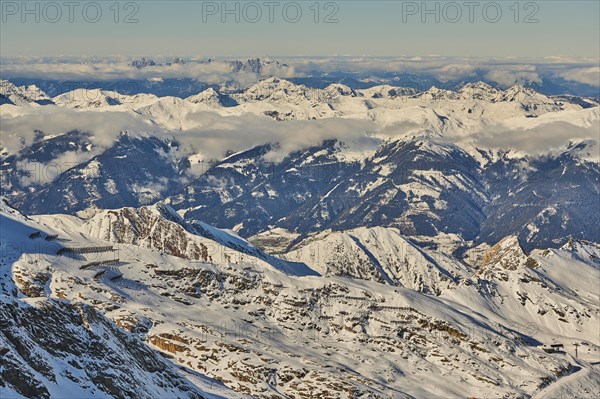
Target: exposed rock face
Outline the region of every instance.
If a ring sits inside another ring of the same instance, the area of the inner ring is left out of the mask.
[[[81,304],[72,304],[46,299],[31,305],[23,304],[16,301],[3,302],[0,308],[0,355],[0,394],[14,392],[27,397],[43,398],[62,397],[66,394],[82,397],[110,396],[116,398],[126,398],[153,399],[159,397],[204,398],[203,393],[178,374],[174,367],[149,348],[137,337],[121,330],[92,307]]]
[[[481,261],[481,269],[484,270],[488,268],[493,267],[509,270],[515,270],[526,262],[527,258],[520,245],[517,237],[513,236],[510,236],[505,238],[495,245],[490,248],[484,255]]]
[[[187,232],[184,227],[165,218],[165,214],[156,207],[142,207],[140,208],[125,208],[100,212],[85,223],[83,229],[87,233],[108,241],[125,244],[131,244],[148,248],[155,248],[163,251],[168,254],[192,260],[200,260],[205,262],[211,260],[208,247],[200,237],[194,236]]]
[[[451,297],[459,297],[466,289],[474,286],[485,301],[493,301],[500,313],[517,315],[513,323],[531,326],[533,336],[538,330],[538,326],[547,325],[559,332],[575,327],[576,332],[585,331],[600,311],[592,302],[596,302],[597,295],[600,264],[599,260],[600,250],[598,244],[577,240],[571,240],[560,249],[533,250],[528,255],[521,248],[518,237],[508,236],[488,249],[474,266],[478,268],[472,278],[463,281],[463,285],[454,292],[444,293]]]
[[[147,59],[143,57],[140,59],[135,59],[131,61],[129,65],[138,69],[142,69],[149,66],[155,66],[157,65],[155,61],[151,59]]]
[[[0,80],[0,105],[5,104],[10,104],[20,106],[31,104],[48,104],[52,102],[49,96],[37,87],[35,85],[23,86],[19,87],[5,80]]]
[[[230,389],[224,398],[242,394],[271,399],[274,394],[302,398],[346,398],[429,397],[448,390],[455,396],[528,396],[569,371],[569,360],[551,356],[538,348],[538,332],[546,337],[574,337],[598,350],[596,328],[599,316],[596,281],[598,246],[573,241],[561,250],[549,250],[529,255],[538,265],[529,265],[515,238],[508,238],[489,251],[482,274],[460,278],[438,296],[424,294],[426,287],[437,288],[450,281],[433,279],[441,264],[449,268],[443,257],[428,259],[425,252],[416,247],[410,271],[394,268],[393,257],[407,242],[394,229],[362,229],[341,234],[361,260],[344,269],[344,262],[353,260],[351,251],[343,253],[341,271],[352,271],[358,278],[402,272],[398,277],[413,289],[348,277],[284,274],[273,265],[227,247],[231,257],[215,262],[191,261],[183,257],[171,256],[152,247],[137,247],[135,255],[120,265],[85,267],[92,260],[56,254],[62,239],[71,247],[111,247],[105,240],[81,233],[80,218],[64,215],[28,218],[3,205],[0,245],[5,252],[5,241],[14,241],[17,249],[1,259],[0,288],[2,294],[0,350],[3,355],[1,393],[25,392],[30,396],[53,397],[59,388],[76,397],[117,396],[136,397],[193,397],[198,394],[173,369],[173,363],[182,367],[181,372],[204,391],[200,378],[219,380]],[[121,237],[129,239],[157,225],[172,223],[185,228],[177,214],[157,206],[150,209],[125,211],[132,226]],[[208,225],[201,225],[205,235],[243,250],[248,248],[244,240]],[[21,290],[31,291],[27,281],[44,290],[31,292],[50,298],[23,298]],[[113,221],[93,231],[103,237],[102,232],[125,229]],[[523,331],[514,327],[513,323],[534,323],[539,330]],[[40,252],[37,242],[54,246],[54,251]],[[47,242],[43,237],[59,234],[56,242]],[[112,267],[118,268],[118,279],[108,273]],[[171,365],[150,351],[160,351]],[[24,386],[22,376],[34,382]],[[112,260],[112,252],[102,255]]]

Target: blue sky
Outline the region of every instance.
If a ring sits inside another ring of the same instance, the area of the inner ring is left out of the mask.
[[[318,3],[319,13],[315,24],[315,1],[274,1],[273,22],[269,21],[269,7],[264,0],[245,6],[245,2],[227,2],[227,7],[238,11],[223,16],[223,2],[181,1],[153,1],[119,2],[119,15],[115,14],[115,1],[98,1],[102,14],[95,23],[91,23],[97,16],[96,8],[87,1],[79,2],[73,10],[73,22],[69,22],[69,9],[62,6],[63,1],[57,1],[62,15],[58,16],[56,8],[41,2],[27,2],[31,14],[25,14],[21,1],[2,1],[2,22],[0,30],[1,57],[27,56],[96,55],[174,55],[207,56],[373,55],[382,56],[417,55],[531,57],[556,56],[583,56],[600,57],[600,1],[556,1],[518,2],[515,8],[515,1],[474,2],[471,9],[462,1],[425,3],[431,13],[425,15],[422,1],[343,1]],[[133,23],[124,23],[126,16],[132,13]],[[303,15],[297,17],[298,4]],[[325,22],[326,15],[331,15],[329,24]],[[85,21],[83,10],[85,6],[87,12]]]

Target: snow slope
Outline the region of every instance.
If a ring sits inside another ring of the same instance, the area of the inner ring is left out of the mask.
[[[59,292],[54,291],[51,274],[57,259],[56,251],[72,239],[47,226],[41,225],[21,215],[2,200],[0,219],[0,242],[2,258],[0,274],[0,324],[2,328],[0,335],[0,351],[2,355],[0,366],[0,397],[92,397],[105,398],[123,396],[138,398],[173,397],[189,398],[218,397],[204,394],[199,388],[180,375],[175,367],[151,350],[137,337],[119,328],[92,306],[79,302],[72,302]],[[91,243],[79,236],[79,245]],[[52,238],[55,234],[63,235],[58,241]]]
[[[288,262],[269,255],[254,246],[231,231],[222,230],[198,221],[187,222],[168,205],[159,203],[151,206],[136,208],[124,208],[113,210],[88,209],[79,213],[80,217],[64,215],[41,215],[34,218],[49,224],[61,226],[67,229],[104,240],[120,244],[129,244],[159,250],[167,254],[195,261],[221,263],[225,262],[260,263],[290,274],[302,276],[318,274],[304,264],[297,262]]]
[[[600,248],[597,244],[579,241],[572,241],[559,249],[535,250],[528,255],[524,253],[516,237],[508,237],[491,247],[476,264],[477,271],[470,279],[466,280],[455,290],[444,292],[442,296],[463,304],[492,320],[511,320],[514,325],[530,329],[536,338],[546,343],[561,343],[565,344],[582,340],[597,346],[600,342],[600,331],[597,327],[600,322],[600,305],[597,300],[600,289]]]
[[[469,269],[459,262],[441,252],[424,250],[402,236],[399,230],[394,228],[375,227],[371,228],[363,227],[347,231],[338,232],[324,231],[308,238],[295,245],[294,249],[284,255],[286,259],[304,262],[324,275],[343,276],[372,280],[392,285],[401,286],[421,292],[438,295],[445,290],[456,287],[460,280],[469,276]]]
[[[335,398],[342,397],[424,397],[473,396],[480,397],[531,396],[573,369],[568,357],[544,353],[539,347],[538,336],[513,327],[513,314],[494,313],[481,307],[463,292],[464,304],[458,303],[457,294],[464,288],[474,297],[481,294],[476,285],[463,283],[437,297],[423,294],[410,289],[369,281],[332,276],[294,276],[285,274],[268,264],[239,255],[225,261],[191,260],[171,255],[138,240],[142,246],[107,241],[70,229],[80,223],[76,218],[59,216],[40,217],[34,222],[5,207],[1,218],[14,222],[2,223],[2,245],[10,241],[30,244],[17,248],[2,266],[3,294],[12,302],[50,301],[92,307],[132,335],[133,339],[163,353],[171,363],[189,369],[178,374],[203,389],[225,389],[219,384],[206,384],[203,377],[187,378],[192,370],[216,379],[235,391],[255,397],[282,397],[286,396]],[[374,250],[376,243],[365,241],[377,237],[382,243],[401,242],[394,232],[353,232]],[[597,309],[583,300],[573,304],[583,318],[597,320]],[[581,324],[579,338],[596,351],[598,342],[590,332],[590,324]],[[113,245],[113,249],[79,254],[72,252],[57,253],[59,248],[99,248]],[[571,253],[587,262],[595,256],[594,249],[587,245]],[[544,341],[563,338],[566,330],[554,332],[544,331]],[[99,226],[93,231],[106,232],[109,225],[91,217]],[[555,256],[550,256],[545,265],[539,257],[541,268],[548,269]],[[55,241],[45,241],[46,234],[59,234]],[[548,311],[546,320],[557,320],[558,315]],[[120,261],[108,264],[91,263],[114,260],[117,255]],[[56,328],[56,334],[65,334],[71,330]],[[40,237],[29,238],[29,234],[40,230]],[[561,274],[550,274],[558,285]],[[52,388],[52,383],[40,380],[40,385]],[[164,226],[165,222],[155,222],[147,226]],[[580,291],[594,286],[576,286]],[[156,228],[150,237],[158,237]],[[44,353],[43,359],[53,359]]]

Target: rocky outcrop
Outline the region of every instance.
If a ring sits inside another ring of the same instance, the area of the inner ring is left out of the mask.
[[[69,304],[48,299],[37,303],[33,306],[12,301],[2,303],[0,310],[0,355],[0,394],[14,392],[26,397],[45,398],[64,396],[65,392],[81,397],[108,396],[116,398],[129,398],[150,399],[161,397],[203,398],[203,393],[178,374],[173,366],[168,363],[136,337],[120,329],[92,307],[81,304]]]

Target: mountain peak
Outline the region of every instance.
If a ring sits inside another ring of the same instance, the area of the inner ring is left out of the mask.
[[[323,90],[326,92],[330,94],[346,96],[356,96],[356,92],[348,86],[340,83],[334,83],[329,85]]]
[[[600,163],[598,144],[598,140],[586,139],[588,140],[570,141],[566,149],[562,154],[568,154],[576,158],[593,162]]]
[[[516,96],[520,94],[523,94],[529,96],[540,95],[542,95],[533,89],[528,87],[527,87],[521,83],[515,83],[514,85],[503,91],[504,95],[509,97],[512,96]]]
[[[205,90],[195,95],[186,98],[187,101],[198,104],[199,103],[203,103],[211,105],[221,105],[221,94],[211,87],[210,87]]]
[[[595,268],[600,270],[600,243],[570,237],[567,243],[564,244],[559,250],[567,253],[571,258],[588,264]]]
[[[284,100],[288,101],[294,97],[301,98],[305,98],[306,94],[309,89],[303,85],[297,85],[287,80],[276,77],[271,77],[260,81],[252,85],[245,90],[243,94],[243,98],[250,101],[271,100]]]
[[[482,81],[477,81],[479,82],[468,83],[462,86],[458,91],[462,95],[472,99],[476,99],[490,101],[490,102],[494,101],[501,92],[500,90]]]
[[[86,89],[80,88],[58,95],[52,99],[55,104],[72,108],[97,108],[121,104],[120,100],[121,96],[118,92],[105,91],[100,89]]]
[[[517,237],[513,235],[504,238],[488,250],[483,256],[481,263],[481,270],[487,269],[490,267],[499,267],[510,270],[515,270],[523,264],[527,260],[527,256],[521,246]]]
[[[542,94],[531,88],[527,87],[520,83],[517,83],[499,94],[497,101],[502,102],[513,102],[519,104],[522,110],[526,111],[528,116],[538,116],[540,113],[560,111],[565,109],[564,104]]]
[[[234,73],[240,72],[244,72],[253,73],[260,76],[267,76],[273,73],[276,73],[281,70],[285,70],[289,67],[285,64],[282,64],[277,61],[274,61],[257,58],[252,59],[248,59],[244,61],[237,60],[229,62],[230,67]]]
[[[280,78],[275,76],[274,76],[262,80],[256,84],[274,85],[283,86],[298,86],[293,83],[285,79]]]
[[[497,91],[499,90],[495,87],[485,82],[481,81],[475,81],[477,82],[472,82],[466,83],[461,87],[459,91],[461,91],[471,89],[481,89],[491,91]]]
[[[138,69],[142,69],[149,66],[155,66],[157,65],[155,61],[151,59],[147,59],[143,57],[141,58],[132,60],[129,65]]]
[[[421,93],[420,96],[431,100],[446,100],[450,99],[451,100],[458,99],[462,96],[458,93],[450,90],[439,88],[435,85],[430,87],[427,91]]]
[[[43,91],[34,85],[24,86],[17,86],[7,80],[0,80],[0,105],[5,104],[10,104],[20,106],[26,105],[32,103],[36,103],[41,104],[50,103],[51,101],[50,97]]]

